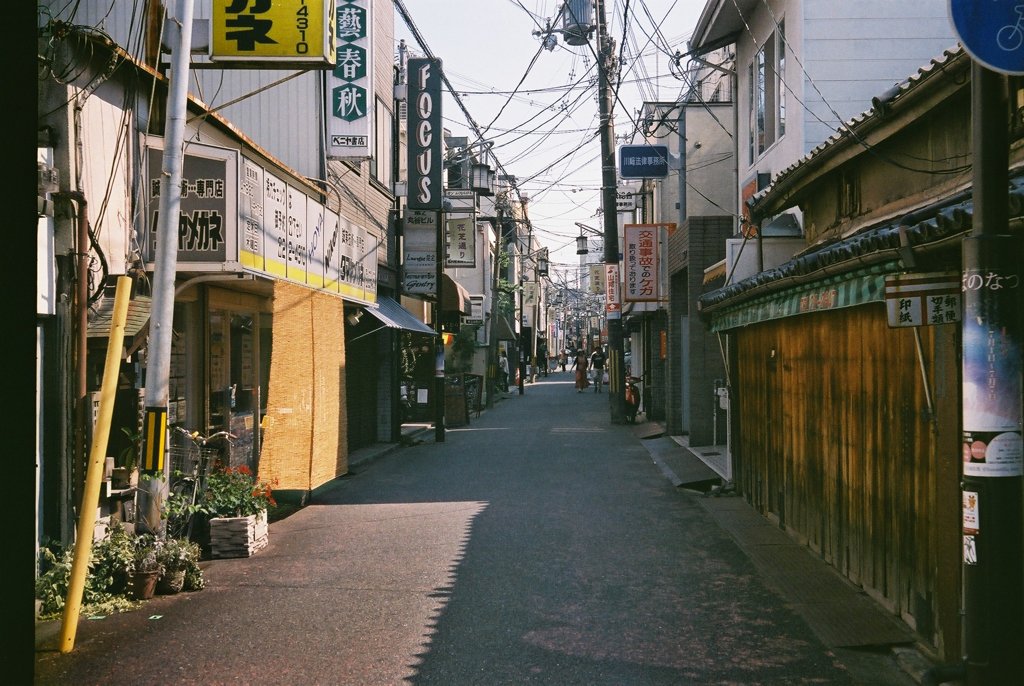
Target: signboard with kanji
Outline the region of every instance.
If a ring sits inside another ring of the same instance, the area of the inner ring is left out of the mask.
[[[934,325],[960,322],[961,318],[962,303],[960,274],[956,272],[935,272],[888,275],[885,280],[885,297],[888,325],[892,327],[904,327]]]
[[[467,267],[472,268],[476,266],[476,241],[475,221],[472,215],[457,217],[448,217],[447,222],[447,233],[448,241],[445,267]]]
[[[639,179],[664,178],[668,176],[668,147],[664,145],[622,145],[619,149],[619,174],[622,179]]]
[[[331,68],[335,63],[335,45],[332,18],[335,4],[333,0],[212,0],[210,59],[214,61],[245,62],[247,66],[259,66],[263,68]]]
[[[335,66],[327,79],[327,96],[328,156],[334,159],[360,159],[370,157],[373,151],[375,102],[371,14],[372,0],[337,0],[334,21],[337,42]]]
[[[655,302],[659,301],[660,291],[659,254],[658,250],[660,229],[662,225],[636,225],[626,224],[624,228],[624,263],[625,271],[624,302]]]

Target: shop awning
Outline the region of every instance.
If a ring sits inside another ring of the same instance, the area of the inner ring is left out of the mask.
[[[457,312],[464,315],[468,315],[472,314],[471,301],[468,291],[462,286],[446,274],[443,274],[442,287],[442,310],[445,312]]]
[[[417,319],[398,302],[388,296],[377,296],[377,307],[368,306],[364,308],[387,327],[432,335],[436,333],[431,327]]]
[[[151,305],[151,298],[144,296],[139,296],[129,301],[124,333],[125,337],[134,337],[144,328],[150,319]],[[87,337],[92,338],[109,336],[112,323],[115,299],[111,297],[103,297],[94,312],[90,312],[87,331]]]

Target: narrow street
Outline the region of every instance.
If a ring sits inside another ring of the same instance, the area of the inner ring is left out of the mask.
[[[252,558],[205,562],[206,590],[156,598],[137,612],[97,619],[83,616],[74,652],[64,656],[55,651],[58,625],[37,630],[36,684],[166,683],[239,684],[286,683],[373,685],[424,684],[466,685],[531,684],[584,685],[683,684],[912,684],[888,654],[826,648],[786,599],[768,588],[752,561],[701,504],[701,493],[673,486],[630,427],[609,425],[608,394],[575,393],[569,372],[553,374],[510,394],[467,426],[447,430],[445,443],[434,444],[432,431],[420,435],[423,442],[394,450],[334,482],[310,505],[271,526],[269,546]]]

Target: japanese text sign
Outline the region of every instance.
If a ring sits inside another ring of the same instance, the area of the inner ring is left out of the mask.
[[[660,296],[659,245],[660,225],[636,225],[626,224],[624,228],[624,262],[625,268],[624,301],[629,302],[657,302]]]
[[[327,80],[327,96],[328,156],[337,159],[371,157],[374,141],[374,117],[375,101],[371,12],[372,0],[338,0],[334,20],[337,42],[335,66]]]
[[[888,325],[894,327],[933,325],[959,322],[961,318],[962,301],[961,297],[960,276],[957,272],[938,272],[889,275],[885,281],[885,297]]]
[[[215,61],[247,62],[267,68],[291,68],[297,65],[307,67],[332,67],[335,61],[334,33],[331,19],[335,4],[333,0],[213,0],[211,23],[211,59]]]

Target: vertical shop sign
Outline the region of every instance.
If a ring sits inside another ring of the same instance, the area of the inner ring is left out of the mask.
[[[307,279],[306,206],[308,200],[307,196],[297,189],[289,186],[287,190],[287,267],[286,278],[290,281],[306,285]]]
[[[625,268],[624,301],[629,302],[655,302],[659,300],[660,290],[658,242],[660,225],[624,225],[624,250]]]
[[[369,158],[372,153],[374,129],[372,124],[375,105],[372,34],[371,0],[338,0],[334,24],[337,41],[335,65],[328,78],[328,119],[329,137],[328,156],[334,159]]]
[[[447,267],[468,267],[472,268],[476,266],[475,221],[473,216],[453,217],[447,220],[448,249],[445,263]]]
[[[436,259],[438,220],[438,212],[419,210],[407,210],[403,223],[404,236],[403,247],[403,291],[412,294],[427,294],[432,295],[436,293]]]
[[[606,319],[621,319],[621,310],[622,306],[620,276],[619,264],[605,264],[606,284]]]
[[[243,157],[239,195],[239,210],[240,232],[239,258],[242,266],[260,271],[264,270],[264,171],[260,166]]]
[[[442,210],[442,173],[441,145],[442,139],[441,116],[441,61],[435,58],[410,58],[408,62],[408,129],[409,133],[408,152],[408,175],[409,181],[407,205],[412,210]]]

